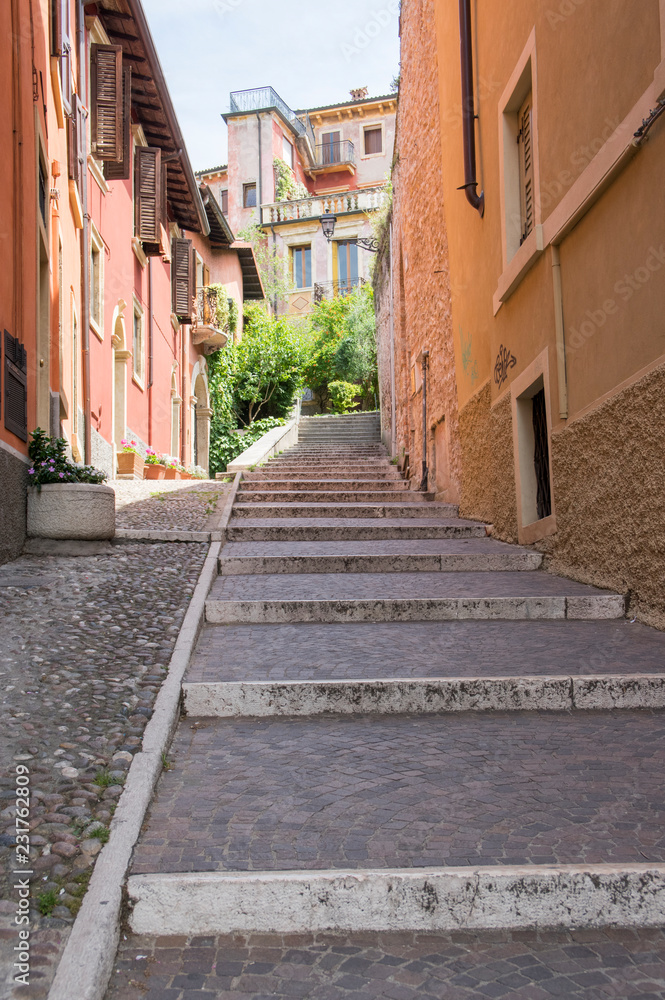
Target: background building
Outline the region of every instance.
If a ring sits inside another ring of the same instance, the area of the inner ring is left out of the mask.
[[[402,65],[397,135],[392,253],[386,250],[379,284],[384,435],[417,476],[424,456],[433,475],[429,485],[451,498],[459,494],[462,514],[491,521],[498,538],[536,544],[549,554],[551,567],[581,580],[631,592],[634,610],[647,620],[665,626],[663,529],[665,488],[662,444],[665,428],[665,235],[659,186],[665,150],[665,3],[653,0],[546,7],[531,0],[513,9],[483,7],[472,22],[469,2],[455,5],[436,0],[404,0],[401,17]],[[421,364],[422,350],[428,350],[432,378],[423,447]],[[437,125],[438,151],[422,124]],[[472,92],[461,89],[462,70]]]

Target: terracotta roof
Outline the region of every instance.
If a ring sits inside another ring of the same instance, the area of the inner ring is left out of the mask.
[[[228,164],[224,164],[219,166],[208,169],[200,170],[196,171],[195,174],[198,177],[220,173],[228,171]]]
[[[299,115],[329,110],[334,110],[346,107],[354,107],[358,105],[363,105],[381,102],[393,101],[397,101],[397,91],[391,94],[357,100],[349,99],[341,103],[331,104],[320,107],[299,109],[295,113]]]
[[[200,190],[210,228],[209,238],[212,247],[230,247],[235,238],[226,218],[222,212],[221,207],[215,198],[211,190],[206,184],[202,184]]]
[[[234,242],[230,248],[237,251],[241,266],[243,275],[243,296],[244,300],[259,300],[265,298],[265,292],[263,288],[252,245],[248,243],[238,242]]]
[[[183,229],[208,235],[208,221],[201,199],[197,182],[189,160],[184,141],[142,5],[140,0],[99,0],[97,6],[98,14],[112,44],[120,45],[123,50],[123,60],[131,65],[132,73],[131,101],[133,114],[142,127],[149,145],[160,148],[167,165],[167,182],[168,200],[176,220]]]

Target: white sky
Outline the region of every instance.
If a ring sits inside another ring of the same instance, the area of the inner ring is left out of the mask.
[[[390,83],[399,70],[398,0],[308,0],[142,0],[194,170],[226,163],[227,155],[226,127],[219,114],[228,110],[230,91],[272,86],[292,109],[320,106],[347,100],[351,88],[369,86],[369,97],[390,93]]]

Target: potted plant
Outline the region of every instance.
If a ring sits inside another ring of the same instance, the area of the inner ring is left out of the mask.
[[[183,480],[188,480],[192,479],[192,476],[188,470],[183,465],[179,465],[178,470],[180,474],[180,478]]]
[[[145,479],[150,480],[161,480],[165,478],[166,467],[161,456],[150,448],[146,450],[145,469]]]
[[[29,454],[32,464],[28,471],[29,481],[27,519],[27,532],[30,537],[91,540],[110,539],[115,533],[115,491],[104,484],[106,473],[92,467],[75,464],[66,457],[66,440],[47,436],[40,428],[35,428],[29,447]]]
[[[192,479],[205,480],[209,479],[207,471],[199,466],[194,466],[189,469]]]
[[[177,459],[169,456],[164,456],[163,460],[166,466],[164,479],[173,480],[180,479],[180,475],[178,467],[179,464]]]
[[[118,476],[124,478],[139,479],[143,479],[144,473],[144,460],[138,449],[136,441],[121,440],[122,451],[117,454],[117,458]]]

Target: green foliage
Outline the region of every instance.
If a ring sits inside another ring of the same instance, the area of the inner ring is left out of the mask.
[[[121,783],[109,773],[109,769],[101,769],[96,774],[95,778],[93,779],[93,783],[99,787],[104,789],[110,786]]]
[[[269,302],[275,299],[286,300],[294,289],[290,270],[288,257],[280,254],[276,244],[270,241],[258,223],[252,222],[243,230],[237,234],[237,239],[252,245],[256,259],[266,298]]]
[[[41,916],[50,916],[58,901],[57,892],[54,888],[42,893],[37,896],[37,907]]]
[[[230,324],[229,293],[224,285],[219,283],[208,286],[217,293],[216,298],[216,328],[223,331],[228,331]]]
[[[239,308],[235,298],[230,298],[228,302],[229,312],[229,320],[228,318],[229,332],[233,338],[236,335],[239,317]]]
[[[357,407],[356,397],[359,393],[359,386],[355,383],[351,383],[340,380],[336,380],[329,383],[328,387],[334,412],[340,414],[349,412]]]
[[[273,161],[276,182],[275,189],[275,193],[276,201],[297,200],[307,197],[309,193],[305,185],[300,182],[296,181],[294,173],[285,161],[279,157],[275,157]]]
[[[110,837],[110,830],[103,824],[99,824],[90,834],[91,838],[99,839],[102,844],[106,844]]]
[[[233,432],[233,429],[227,425],[215,424],[214,416],[211,431],[210,464],[210,473],[212,477],[218,472],[225,472],[228,465],[252,444],[272,428],[286,423],[286,419],[270,417],[255,421],[243,436]]]
[[[90,466],[79,465],[72,462],[66,456],[67,443],[64,439],[51,437],[37,427],[32,433],[28,451],[32,464],[28,472],[30,485],[40,490],[42,485],[62,483],[83,483],[102,484],[107,478],[105,473]]]

